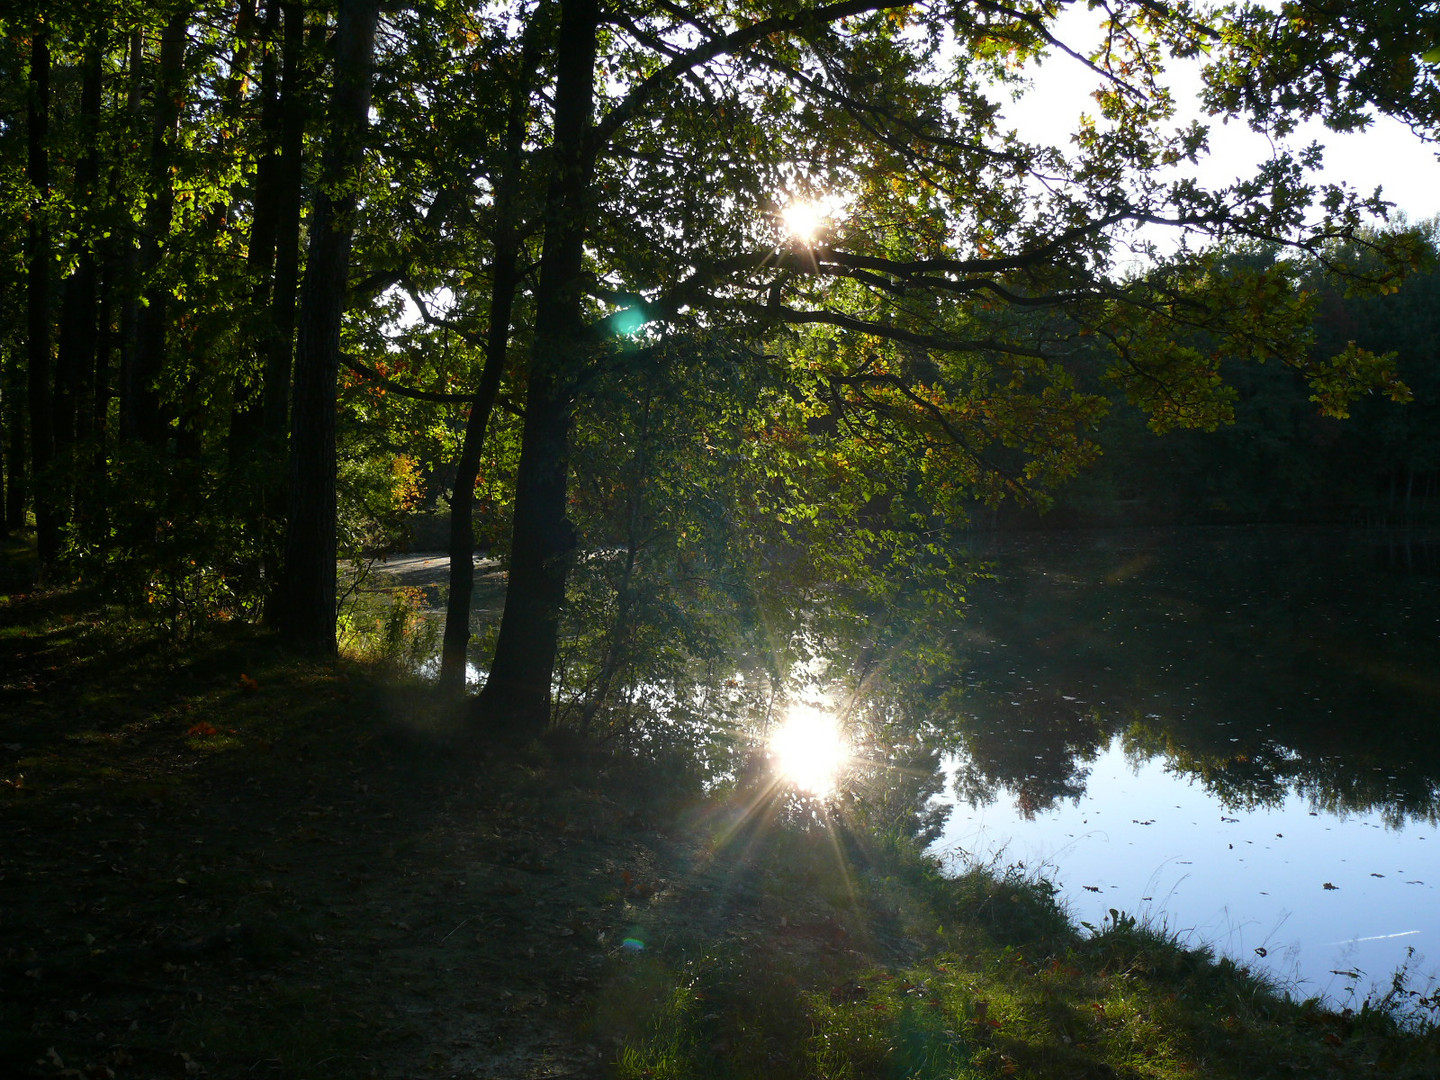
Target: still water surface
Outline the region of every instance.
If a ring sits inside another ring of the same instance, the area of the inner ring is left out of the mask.
[[[1440,558],[1440,548],[1421,539],[1335,531],[1150,530],[1023,537],[989,546],[998,579],[976,590],[958,649],[968,662],[961,751],[947,762],[947,789],[956,806],[935,849],[946,857],[1024,866],[1050,876],[1075,918],[1101,927],[1112,909],[1142,917],[1276,976],[1302,996],[1318,994],[1338,1002],[1362,996],[1407,962],[1420,989],[1440,970]]]
[[[869,756],[890,759],[880,771],[902,805],[941,789],[952,810],[933,851],[956,864],[972,859],[1046,874],[1076,919],[1100,928],[1113,910],[1141,918],[1270,973],[1301,996],[1322,995],[1339,1005],[1363,997],[1405,963],[1422,990],[1440,967],[1440,538],[1321,530],[1191,529],[1042,534],[982,541],[975,554],[990,561],[996,576],[973,590],[966,612],[882,613],[849,624],[901,625],[906,646],[880,650],[891,659],[876,666],[877,643],[816,635],[822,609],[798,612],[796,635],[818,649],[809,662],[856,719],[870,710]],[[631,698],[661,714],[683,698],[693,718],[708,716],[728,694],[735,722],[747,724],[739,691],[645,684]],[[475,618],[480,663],[504,593],[497,566],[484,563]],[[435,591],[445,577],[444,557],[413,556],[388,567],[393,580]],[[907,760],[885,731],[927,729],[953,753]],[[753,670],[724,678],[724,687],[760,685]]]

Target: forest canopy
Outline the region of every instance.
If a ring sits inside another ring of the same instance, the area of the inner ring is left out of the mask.
[[[578,609],[601,614],[579,691],[560,711],[584,727],[643,653],[702,656],[716,628],[692,616],[703,598],[755,623],[774,592],[843,583],[870,604],[907,590],[941,600],[964,585],[956,537],[983,505],[1040,504],[1097,459],[1102,418],[1127,408],[1153,433],[1230,424],[1258,365],[1284,376],[1310,415],[1339,419],[1379,397],[1410,398],[1393,345],[1343,329],[1434,259],[1435,234],[1388,219],[1384,197],[1329,180],[1320,148],[1286,141],[1302,118],[1356,131],[1381,111],[1435,138],[1440,13],[1434,4],[1064,2],[606,3],[590,0],[506,3],[259,0],[213,3],[50,2],[9,5],[0,20],[0,340],[6,527],[33,525],[46,579],[87,581],[184,627],[215,617],[267,620],[299,647],[335,651],[337,559],[393,547],[407,513],[422,503],[449,510],[452,572],[441,681],[463,689],[476,544],[505,557],[509,589],[477,715],[498,729],[533,734],[557,716],[556,664]],[[1064,146],[1011,125],[1006,109],[1035,73],[1061,69],[1092,105]],[[1274,154],[1250,176],[1207,188],[1193,174],[1219,121],[1245,122],[1273,138]],[[1182,120],[1169,75],[1186,64],[1203,70],[1205,121]],[[1098,44],[1072,45],[1059,26],[1075,8],[1090,12]]]

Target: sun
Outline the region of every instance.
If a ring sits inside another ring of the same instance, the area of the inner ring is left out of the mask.
[[[808,704],[798,704],[788,709],[782,722],[769,738],[769,750],[779,776],[799,790],[813,796],[827,796],[835,791],[841,772],[850,759],[849,749],[838,718],[832,713]]]
[[[780,210],[780,221],[787,236],[804,244],[813,244],[831,219],[831,212],[821,202],[806,200],[797,200],[789,203]]]

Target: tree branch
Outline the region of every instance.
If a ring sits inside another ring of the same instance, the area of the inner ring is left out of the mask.
[[[882,0],[842,0],[837,3],[791,14],[764,19],[720,37],[710,39],[674,60],[639,84],[595,125],[591,132],[592,150],[605,145],[620,129],[657,98],[679,77],[721,56],[736,52],[773,34],[785,33],[830,23],[846,17],[894,8],[907,9],[912,3],[895,3]]]
[[[378,384],[388,392],[411,399],[442,403],[473,403],[474,394],[422,390],[407,386],[387,377],[348,354],[342,353],[339,361],[352,371]],[[521,417],[524,413],[509,396],[499,398],[500,404],[513,416]]]

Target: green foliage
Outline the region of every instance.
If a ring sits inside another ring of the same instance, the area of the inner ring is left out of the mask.
[[[1301,113],[1353,128],[1375,106],[1428,131],[1435,115],[1431,16],[1364,3],[1346,18],[1299,4],[1217,10],[1116,0],[1075,86],[1096,103],[1063,148],[1008,127],[1003,106],[1039,67],[1071,61],[1055,39],[1072,4],[673,8],[660,4],[604,15],[586,99],[584,190],[553,206],[560,17],[568,2],[388,9],[375,58],[374,118],[362,167],[342,184],[359,193],[344,355],[380,378],[342,369],[337,484],[341,558],[364,558],[403,543],[406,513],[443,503],[479,371],[493,358],[503,377],[477,486],[480,543],[505,556],[522,454],[518,422],[535,379],[540,254],[574,232],[575,265],[560,289],[575,332],[554,359],[569,493],[554,513],[575,525],[579,548],[551,570],[571,573],[557,720],[632,748],[739,763],[746,752],[734,719],[821,640],[853,640],[872,657],[900,649],[893,626],[846,638],[840,623],[872,624],[886,608],[956,607],[973,570],[959,542],[972,517],[1008,501],[1043,508],[1105,452],[1132,463],[1097,479],[1093,501],[1153,487],[1232,516],[1313,504],[1333,460],[1315,416],[1367,418],[1377,392],[1401,401],[1416,385],[1403,347],[1312,330],[1312,307],[1379,305],[1426,254],[1417,236],[1362,228],[1377,202],[1313,182],[1314,153],[1283,145],[1256,175],[1212,191],[1164,171],[1204,153],[1204,126],[1176,129],[1166,65],[1197,56],[1207,65],[1210,104],[1283,135]],[[72,567],[181,630],[213,617],[253,618],[274,576],[286,370],[288,296],[279,271],[277,177],[300,156],[287,196],[313,195],[326,137],[328,11],[221,3],[147,8],[116,2],[22,6],[0,23],[0,269],[9,299],[24,285],[26,221],[45,221],[54,235],[55,328],[93,327],[100,349],[56,381],[78,410],[56,407],[61,442],[74,432],[74,460],[104,462],[106,496],[85,507],[73,477],[33,477],[73,518]],[[1136,463],[1142,431],[1205,432],[1236,422],[1226,463],[1243,462],[1241,437],[1261,442],[1272,487],[1262,495],[1165,483],[1164,456],[1204,459],[1186,437]],[[42,18],[54,46],[48,191],[36,191],[23,165],[29,57]],[[1434,486],[1427,424],[1386,417],[1365,455],[1413,510],[1415,479]],[[781,206],[805,197],[833,199],[836,218],[812,238],[784,234]],[[940,740],[876,712],[865,735],[923,761]],[[155,393],[161,416],[154,461],[137,458],[136,400]],[[737,694],[718,693],[716,666],[738,641],[756,678]],[[792,633],[783,614],[823,596],[836,624]],[[157,44],[169,24],[184,30],[184,60],[162,72]],[[923,793],[914,789],[872,808],[879,821],[906,818]],[[1308,417],[1256,365],[1298,374]],[[1181,223],[1187,238],[1161,257],[1151,238],[1158,222]],[[135,324],[163,307],[164,347],[137,340]],[[0,345],[18,348],[21,305],[6,300]],[[81,100],[91,58],[102,76],[97,114]],[[87,312],[79,283],[93,262],[102,284]],[[254,403],[269,398],[272,416],[258,453]]]
[[[1290,352],[1284,366],[1244,364],[1209,338],[1194,339],[1192,347],[1216,357],[1215,378],[1228,395],[1227,415],[1214,430],[1170,430],[1158,441],[1150,435],[1156,420],[1119,401],[1095,437],[1103,453],[1096,467],[1060,494],[1054,520],[1065,522],[1401,521],[1423,519],[1431,511],[1440,460],[1430,443],[1438,391],[1434,379],[1435,335],[1434,225],[1399,233],[1419,240],[1417,271],[1398,286],[1348,292],[1315,267],[1297,267],[1302,275],[1289,287],[1303,325],[1291,335],[1306,348]],[[1365,265],[1364,250],[1337,250],[1329,258]],[[1291,377],[1296,369],[1307,373],[1308,385]]]
[[[387,459],[380,456],[348,457],[341,461],[337,479],[339,550],[342,557],[355,562],[401,548],[406,538],[406,524],[410,513],[418,507],[423,497],[423,485],[414,460],[402,455]]]
[[[275,535],[257,527],[268,523],[254,515],[256,472],[244,470],[232,472],[214,459],[186,460],[135,448],[111,463],[112,476],[105,482],[126,493],[125,499],[106,500],[110,507],[103,518],[77,520],[71,528],[67,555],[79,579],[115,602],[134,606],[171,633],[189,637],[210,621],[256,620],[263,604],[265,584],[260,572]]]
[[[337,632],[339,648],[342,654],[405,676],[418,676],[433,664],[440,638],[440,629],[435,620],[426,616],[430,601],[423,589],[412,587],[379,590],[366,587],[371,575],[369,566],[357,571],[341,604]]]
[[[1207,103],[1232,115],[1250,117],[1252,123],[1285,134],[1305,117],[1318,116],[1335,130],[1364,130],[1372,121],[1374,108],[1397,117],[1421,132],[1433,135],[1440,126],[1440,90],[1433,59],[1440,26],[1433,4],[1392,4],[1379,0],[1365,0],[1338,8],[1295,2],[1272,5],[1237,3],[1230,8],[1215,62],[1207,68]]]
[[[616,1073],[623,1080],[698,1080],[711,1074],[704,1070],[704,1064],[696,1059],[694,1040],[691,1030],[697,1013],[702,1005],[693,987],[682,982],[672,990],[651,1018],[651,1031],[641,1042],[624,1046],[616,1066]]]

